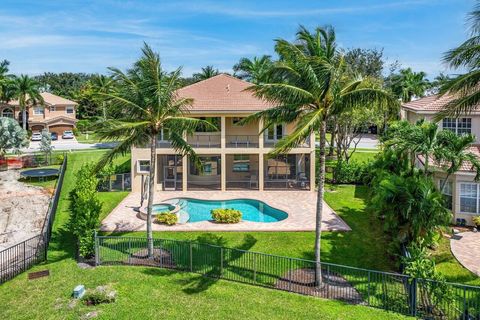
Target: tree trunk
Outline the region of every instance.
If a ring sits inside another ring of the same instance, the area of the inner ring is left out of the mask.
[[[322,276],[320,260],[321,256],[321,226],[323,210],[324,185],[325,181],[325,155],[326,133],[326,121],[322,120],[319,130],[320,140],[318,182],[317,200],[316,213],[316,224],[315,229],[316,233],[315,238],[315,286],[320,287],[322,283]]]
[[[25,106],[22,110],[22,127],[25,131],[26,129],[26,122],[27,124],[26,117],[26,109]]]
[[[336,126],[337,126],[336,122],[336,117],[335,117],[333,122],[331,134],[330,141],[328,156],[333,156],[334,152],[334,147],[336,132]]]
[[[152,220],[152,210],[154,194],[154,190],[156,159],[156,143],[157,137],[155,133],[151,138],[151,147],[150,145],[151,153],[150,165],[149,178],[149,184],[147,210],[147,231],[148,253],[148,257],[153,259],[153,243]]]

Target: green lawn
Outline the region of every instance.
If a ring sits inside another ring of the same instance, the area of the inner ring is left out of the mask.
[[[57,179],[57,177],[50,177],[46,178],[42,181],[40,181],[36,178],[27,178],[29,179],[24,178],[20,178],[19,181],[31,185],[38,186],[49,189],[54,189]],[[58,169],[61,167],[58,165],[50,165],[52,166],[47,166],[35,168],[36,169],[49,168],[53,168]]]
[[[96,161],[104,152],[78,152],[69,155],[68,166],[55,222],[48,263],[34,267],[32,271],[48,268],[51,273],[50,277],[31,281],[27,280],[25,273],[0,286],[0,319],[76,319],[90,311],[99,311],[99,319],[130,319],[134,314],[136,318],[171,318],[175,319],[194,318],[198,319],[253,318],[281,318],[364,319],[401,319],[399,315],[361,306],[352,306],[336,301],[330,301],[224,281],[209,280],[194,274],[173,272],[159,269],[140,267],[100,267],[89,270],[83,270],[77,267],[74,258],[74,240],[65,227],[69,217],[68,209],[69,203],[68,194],[74,184],[74,174],[85,161]],[[340,185],[335,192],[326,195],[328,201],[357,232],[347,233],[324,233],[322,250],[325,260],[354,265],[388,270],[393,267],[383,252],[384,240],[378,228],[372,228],[373,222],[363,209],[366,188]],[[312,232],[296,233],[248,233],[256,239],[252,250],[312,259],[312,245],[314,236]],[[72,288],[80,282],[90,288],[98,285],[111,284],[119,293],[118,301],[113,304],[90,307],[82,305],[68,306]],[[224,239],[226,246],[237,246],[244,238],[246,233],[218,233],[214,234],[190,233],[157,233],[156,237],[181,238],[193,238],[199,240]],[[123,198],[127,193],[98,193],[104,204],[102,217],[109,213]],[[126,158],[118,159],[117,163],[124,163]]]
[[[85,133],[78,132],[75,136],[77,141],[80,143],[99,143],[100,141],[95,132]]]

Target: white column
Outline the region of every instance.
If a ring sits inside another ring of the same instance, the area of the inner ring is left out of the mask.
[[[222,149],[221,158],[221,191],[226,191],[226,155],[224,151],[224,149]]]
[[[312,149],[314,150],[310,152],[310,191],[315,191],[315,186],[316,174],[315,169],[316,161],[315,148]]]
[[[226,120],[225,116],[221,116],[221,148],[222,150],[225,149],[226,145]]]
[[[259,164],[258,169],[259,167],[258,181],[259,187],[259,191],[263,191],[264,189],[264,156],[263,152],[260,152],[258,156],[259,156]]]
[[[259,119],[259,125],[258,129],[259,137],[259,148],[261,152],[264,147],[264,136],[263,132],[261,135],[260,132],[262,131],[263,127],[263,119]]]
[[[183,156],[182,161],[182,189],[183,191],[187,191],[188,167],[188,158],[187,156]]]

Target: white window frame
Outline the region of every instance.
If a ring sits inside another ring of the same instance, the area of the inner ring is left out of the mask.
[[[170,139],[165,139],[165,131],[169,132],[167,131],[169,130],[162,128],[160,131],[160,132],[158,136],[158,141],[161,142],[168,142],[169,140]]]
[[[65,113],[68,114],[73,114],[75,113],[75,109],[74,106],[66,106],[65,109]],[[71,112],[68,111],[71,110]]]
[[[45,108],[42,106],[33,106],[33,115],[44,115],[45,113]],[[41,112],[38,112],[38,110],[41,110]]]
[[[466,133],[471,134],[472,132],[472,118],[468,117],[464,117],[460,118],[446,118],[442,119],[442,129],[451,131],[458,135],[461,135]],[[444,127],[445,121],[449,122],[449,123],[454,125],[454,127]],[[469,124],[469,127],[463,127],[464,124]],[[468,131],[466,132],[460,132],[459,134],[459,131]]]
[[[459,183],[459,194],[458,198],[459,202],[459,211],[461,214],[470,215],[478,215],[480,211],[479,212],[480,197],[480,193],[479,195],[480,189],[480,184],[478,183],[464,181]],[[475,185],[476,187],[476,212],[468,212],[462,211],[461,199],[462,197],[461,191],[462,185]]]
[[[265,131],[265,140],[268,142],[276,142],[280,140],[281,138],[285,137],[286,129],[286,127],[284,123],[280,124],[275,124],[270,127],[266,130]],[[282,126],[282,137],[279,139],[277,135],[277,131],[276,130],[278,126]],[[274,129],[274,135],[273,139],[271,138],[269,138],[269,131],[270,129]]]
[[[150,172],[149,167],[148,170],[142,170],[142,166],[144,166],[145,165],[140,163],[144,161],[145,161],[149,163],[148,166],[150,166],[150,160],[148,159],[138,159],[137,162],[137,173],[144,174],[146,174]]]

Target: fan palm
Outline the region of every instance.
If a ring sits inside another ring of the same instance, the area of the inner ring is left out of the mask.
[[[96,94],[110,104],[112,119],[102,122],[99,127],[98,136],[104,140],[122,140],[119,144],[104,156],[97,165],[97,171],[118,155],[128,152],[134,146],[144,146],[148,143],[150,150],[150,167],[148,177],[147,231],[148,255],[152,258],[153,250],[152,217],[152,209],[154,192],[156,147],[158,135],[162,133],[167,134],[173,149],[183,155],[189,155],[192,161],[198,164],[198,158],[191,147],[184,139],[184,134],[192,132],[198,124],[205,124],[201,120],[190,118],[185,116],[193,101],[192,99],[179,97],[176,92],[180,85],[180,68],[171,73],[166,73],[162,68],[160,58],[146,43],[142,50],[143,56],[125,73],[115,68],[110,68],[115,86],[112,91],[106,92],[101,88]]]
[[[252,60],[247,58],[241,58],[239,62],[232,67],[236,75],[241,79],[257,84],[265,83],[269,82],[270,78],[270,73],[273,63],[270,56],[264,55],[259,58],[255,56]]]
[[[219,73],[218,69],[215,69],[212,65],[211,67],[210,65],[203,68],[202,68],[200,73],[195,73],[193,74],[193,78],[197,81],[205,80],[214,76],[218,75]]]
[[[335,35],[333,28],[317,28],[313,34],[301,26],[297,34],[297,42],[293,43],[280,39],[276,40],[275,49],[281,60],[275,63],[272,69],[274,79],[283,80],[255,85],[249,88],[257,96],[273,103],[276,107],[259,112],[249,117],[246,121],[254,119],[263,119],[265,126],[264,130],[277,123],[296,123],[294,131],[279,142],[272,153],[274,155],[286,153],[291,149],[303,142],[313,134],[318,133],[320,137],[318,184],[318,197],[316,207],[316,216],[315,259],[316,263],[315,282],[318,287],[321,283],[320,251],[321,243],[321,226],[323,206],[325,171],[326,122],[330,116],[365,105],[383,107],[396,105],[397,101],[387,93],[381,90],[362,86],[364,81],[348,79],[344,60],[336,46]]]
[[[11,87],[13,98],[17,98],[19,106],[22,113],[22,126],[25,131],[26,129],[27,119],[26,115],[26,111],[29,106],[38,105],[36,104],[44,105],[44,100],[40,92],[40,84],[36,80],[32,78],[27,75],[22,75],[13,79]]]

